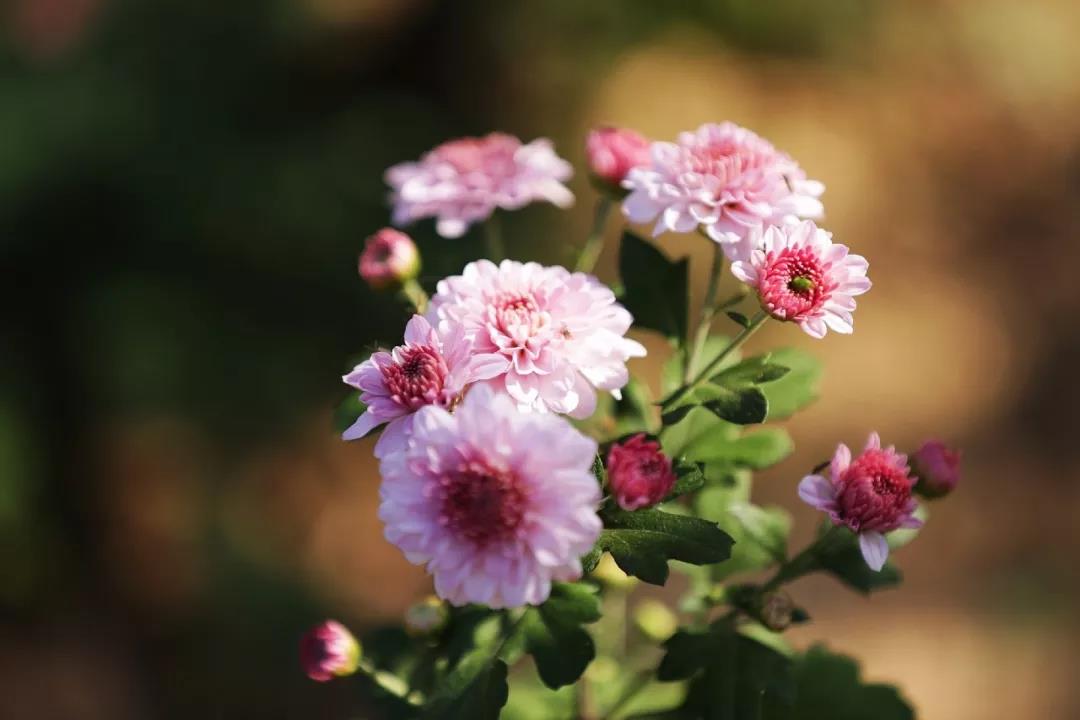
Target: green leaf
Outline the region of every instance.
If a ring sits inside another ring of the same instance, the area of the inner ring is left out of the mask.
[[[682,386],[685,372],[685,353],[675,352],[664,364],[661,375],[661,395],[667,397]],[[724,351],[731,342],[731,338],[719,335],[714,335],[707,338],[703,349],[696,365],[698,369],[704,368]],[[725,358],[717,370],[736,364],[741,356],[738,349]]]
[[[432,720],[496,720],[508,697],[507,664],[496,656],[502,646],[502,618],[495,614],[477,614],[479,620],[469,626],[468,648],[459,654],[451,670],[439,682],[438,689],[431,697],[424,709],[423,717]]]
[[[843,537],[835,541],[827,543],[818,556],[822,568],[856,591],[866,594],[898,585],[902,578],[902,574],[892,563],[888,563],[879,571],[875,571],[868,567],[859,549],[855,535],[849,532],[844,532]]]
[[[703,487],[706,480],[702,464],[683,460],[679,460],[672,465],[677,478],[671,491],[665,500],[669,500],[679,496],[695,492]]]
[[[762,388],[769,401],[771,420],[786,419],[818,398],[822,369],[820,361],[803,351],[792,348],[784,348],[771,353],[769,359],[771,363],[788,368],[789,372],[782,377]]]
[[[732,441],[703,444],[699,447],[695,446],[694,459],[707,462],[720,460],[755,469],[762,469],[777,464],[788,456],[793,448],[793,443],[786,431],[776,428],[768,428],[741,436]]]
[[[683,419],[689,412],[692,407],[700,405],[724,420],[741,425],[763,422],[768,414],[768,402],[763,392],[758,387],[748,386],[729,388],[709,383],[705,383],[685,394],[674,409],[664,414],[662,418],[664,425],[674,425]]]
[[[722,386],[731,388],[749,385],[757,385],[774,382],[782,378],[789,373],[789,368],[773,361],[771,354],[746,359],[722,371],[711,378],[711,382]]]
[[[545,685],[553,689],[576,682],[595,655],[594,643],[589,633],[581,627],[583,623],[595,622],[601,615],[596,589],[588,585],[559,583],[554,585],[549,599],[537,608],[530,608],[522,620],[522,629],[525,639],[525,649],[535,660],[539,676]]]
[[[656,426],[656,409],[649,388],[643,383],[635,378],[631,378],[621,391],[622,398],[615,403],[614,415],[615,423],[615,435],[620,436],[640,432],[648,433],[654,430]]]
[[[584,561],[587,572],[593,570],[601,552],[608,551],[623,571],[648,583],[662,585],[666,582],[669,572],[667,560],[676,560],[699,565],[722,562],[730,557],[732,538],[717,527],[716,523],[689,516],[678,515],[653,509],[628,512],[617,509],[607,509],[602,514],[605,526],[594,550]]]
[[[831,720],[915,720],[914,711],[895,687],[883,684],[866,684],[860,679],[859,666],[852,658],[832,653],[820,645],[813,647],[794,663],[793,672],[796,688],[794,705],[785,705],[773,702],[766,703],[765,720],[818,720],[825,717]]]
[[[625,232],[622,237],[619,265],[624,289],[622,303],[633,316],[636,326],[656,330],[675,342],[682,342],[687,333],[688,295],[688,270],[689,262],[686,258],[673,262],[669,260],[651,243],[629,232]]]
[[[738,436],[738,427],[725,422],[704,408],[691,407],[683,418],[676,424],[664,427],[659,436],[664,452],[670,457],[682,457],[690,461],[706,460],[710,454],[715,454],[718,448],[730,445]]]
[[[744,329],[749,328],[750,322],[748,318],[744,314],[734,311],[727,311],[726,314],[731,320]]]

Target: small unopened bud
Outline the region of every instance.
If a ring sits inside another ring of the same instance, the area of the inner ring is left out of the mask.
[[[359,260],[359,273],[362,279],[374,289],[382,289],[396,287],[416,277],[420,269],[420,256],[416,245],[408,235],[392,228],[384,228],[368,238]]]
[[[300,645],[300,659],[305,672],[311,679],[320,682],[325,682],[337,677],[348,676],[355,672],[359,664],[361,653],[360,644],[347,628],[335,621],[329,620],[309,630],[302,638]]]
[[[791,625],[796,608],[792,599],[788,594],[782,591],[775,591],[766,594],[761,603],[759,614],[760,621],[769,629],[778,632],[783,630]]]
[[[918,493],[929,498],[938,498],[949,494],[960,481],[961,452],[951,449],[939,440],[931,440],[924,443],[910,458],[911,469],[919,479],[913,489]]]
[[[586,154],[589,167],[593,176],[604,183],[618,187],[632,168],[648,164],[650,160],[650,140],[633,130],[609,127],[602,127],[590,132],[586,141]]]
[[[655,505],[664,499],[671,490],[676,480],[670,459],[662,453],[658,443],[647,439],[644,434],[639,434],[620,444],[613,445],[609,452],[607,462],[608,483],[620,507],[629,511]]]
[[[611,556],[605,553],[601,558],[597,566],[592,572],[592,576],[610,588],[624,591],[633,588],[639,581],[635,578],[628,575],[620,569]]]
[[[663,642],[672,636],[678,628],[678,620],[675,614],[663,603],[652,599],[646,599],[637,605],[634,611],[633,617],[635,625],[646,637],[655,642]]]
[[[431,636],[437,633],[445,626],[448,619],[448,610],[443,601],[434,596],[428,596],[423,600],[410,606],[404,615],[404,622],[407,633],[415,637]]]

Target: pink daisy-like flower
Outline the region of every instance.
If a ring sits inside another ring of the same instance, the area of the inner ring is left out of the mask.
[[[505,260],[499,265],[483,260],[468,264],[461,275],[441,280],[430,302],[428,318],[443,325],[460,326],[473,342],[474,353],[497,353],[507,360],[505,372],[487,383],[510,394],[520,408],[565,413],[580,419],[591,415],[596,405],[595,387],[616,393],[628,382],[627,359],[646,355],[642,344],[623,337],[633,322],[630,313],[616,302],[613,292],[590,275],[569,272],[566,268]]]
[[[404,336],[405,343],[389,352],[377,352],[342,378],[344,382],[360,390],[360,399],[368,408],[342,435],[345,440],[358,440],[383,423],[388,423],[375,447],[376,458],[390,452],[403,449],[413,413],[425,406],[432,405],[452,409],[469,383],[497,376],[504,372],[509,362],[499,354],[474,353],[470,342],[458,328],[449,327],[443,332],[436,331],[423,316],[415,315],[407,324]]]
[[[743,236],[754,227],[823,216],[823,206],[818,198],[824,191],[823,184],[809,179],[794,160],[751,131],[729,122],[719,124],[705,124],[693,132],[681,132],[676,143],[654,142],[651,151],[651,165],[631,169],[622,185],[631,191],[623,203],[624,215],[634,223],[656,221],[654,236],[666,231],[691,232],[701,225],[710,237],[718,242]]]
[[[912,489],[917,479],[911,476],[906,456],[897,452],[893,446],[882,449],[878,433],[871,433],[864,451],[853,460],[849,448],[843,443],[839,444],[830,464],[828,478],[822,475],[808,475],[799,483],[798,492],[801,499],[813,507],[828,513],[834,525],[847,527],[857,534],[861,552],[869,567],[879,572],[887,560],[889,549],[884,534],[902,528],[919,528],[923,522],[914,516],[918,503],[912,496]]]
[[[863,256],[851,254],[846,246],[832,242],[830,233],[820,229],[810,220],[792,225],[752,229],[747,236],[729,244],[733,275],[757,290],[762,307],[774,318],[797,323],[808,335],[821,339],[830,328],[835,332],[849,334],[853,332],[853,312],[856,307],[855,297],[870,289],[872,283],[867,277],[868,263]]]
[[[474,386],[452,415],[436,405],[418,411],[405,452],[383,458],[380,513],[387,539],[401,549],[412,563],[425,565],[434,578],[436,594],[455,605],[476,602],[495,608],[541,604],[550,594],[552,581],[572,581],[582,576],[580,557],[592,548],[603,526],[596,512],[602,493],[590,469],[598,446],[559,416],[519,412],[510,399],[483,386]]]
[[[546,201],[562,208],[573,204],[573,194],[562,184],[572,176],[572,166],[556,154],[550,140],[540,138],[524,145],[517,137],[501,133],[492,133],[482,138],[463,138],[447,142],[426,153],[418,162],[401,163],[388,169],[384,177],[393,190],[393,222],[399,226],[430,217],[436,218],[436,230],[442,236],[452,238],[461,236],[471,224],[488,218],[496,208],[514,210],[536,201]]]

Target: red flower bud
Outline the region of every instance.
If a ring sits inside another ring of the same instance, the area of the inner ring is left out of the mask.
[[[336,621],[328,620],[307,632],[301,639],[300,648],[300,659],[305,672],[311,679],[320,682],[326,682],[336,677],[347,676],[356,671],[360,658],[360,645],[348,629]]]
[[[961,452],[951,449],[939,440],[928,440],[910,458],[912,468],[919,481],[914,487],[917,492],[928,498],[936,498],[949,494],[956,486],[960,479]]]
[[[632,130],[608,127],[602,127],[589,133],[586,143],[586,155],[591,172],[597,178],[618,187],[632,168],[650,163],[650,140]]]
[[[670,459],[662,453],[658,443],[647,439],[644,434],[639,434],[620,444],[613,445],[609,452],[607,462],[608,483],[620,507],[630,511],[657,504],[671,491],[676,479]]]

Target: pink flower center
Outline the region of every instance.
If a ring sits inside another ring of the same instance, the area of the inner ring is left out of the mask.
[[[443,391],[448,371],[447,364],[435,348],[428,346],[409,346],[402,349],[400,363],[384,368],[382,372],[384,382],[392,400],[401,406],[414,410],[427,405],[444,402]]]
[[[482,173],[492,177],[509,175],[514,171],[513,156],[520,143],[511,136],[494,133],[482,138],[463,138],[445,143],[433,151],[439,161],[449,164],[461,174]]]
[[[827,275],[829,265],[822,262],[812,247],[789,248],[768,253],[760,273],[761,278],[759,290],[763,304],[773,317],[784,320],[797,320],[815,314],[829,298],[836,286]]]
[[[688,171],[715,178],[718,182],[715,189],[717,199],[736,191],[753,191],[764,179],[764,171],[776,162],[776,153],[770,146],[754,147],[733,138],[720,138],[707,145],[691,147],[685,164]],[[739,192],[740,197],[728,204],[739,204],[743,198]]]
[[[472,461],[465,463],[455,471],[444,475],[440,480],[442,491],[442,501],[439,522],[455,534],[482,548],[491,543],[512,539],[525,514],[526,497],[514,475],[510,472],[493,469],[484,462]]]
[[[542,311],[534,296],[527,293],[505,293],[499,295],[489,307],[489,319],[499,332],[512,340],[515,346],[520,346],[539,334],[551,324],[551,317],[549,313]]]
[[[909,473],[896,454],[887,450],[869,449],[855,459],[840,477],[837,501],[840,519],[854,531],[871,531],[886,532],[896,529],[909,513],[911,508],[911,489],[914,482]]]

